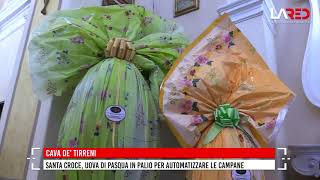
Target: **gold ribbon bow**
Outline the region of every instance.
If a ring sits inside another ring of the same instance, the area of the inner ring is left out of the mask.
[[[107,58],[111,58],[115,57],[121,59],[128,60],[126,61],[131,61],[133,58],[135,54],[135,49],[133,45],[132,46],[132,42],[125,38],[114,38],[110,39],[105,50],[105,57]]]

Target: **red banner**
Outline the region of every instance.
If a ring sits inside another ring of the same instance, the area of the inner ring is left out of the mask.
[[[123,158],[128,159],[190,159],[199,158],[232,159],[240,158],[243,159],[275,159],[276,148],[43,148],[43,158],[76,158],[107,159],[119,159]]]

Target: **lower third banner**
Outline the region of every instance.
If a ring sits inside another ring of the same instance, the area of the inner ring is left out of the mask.
[[[254,159],[238,160],[176,160],[155,160],[43,160],[43,169],[46,170],[275,170],[275,160],[265,160],[267,159],[259,160]]]

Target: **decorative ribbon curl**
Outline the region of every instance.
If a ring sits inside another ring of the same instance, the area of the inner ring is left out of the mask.
[[[242,131],[252,144],[256,147],[258,146],[256,144],[250,135],[243,128],[239,126],[240,118],[239,111],[235,108],[234,108],[229,104],[225,104],[223,105],[219,105],[219,107],[215,110],[214,114],[215,120],[214,125],[212,126],[204,140],[204,144],[207,144],[214,140],[217,135],[221,132],[223,128],[236,128]]]
[[[128,39],[124,38],[112,38],[114,39],[110,39],[105,50],[105,57],[107,58],[111,58],[115,57],[117,58],[126,60],[130,62],[133,58],[135,54],[135,49],[131,42]]]

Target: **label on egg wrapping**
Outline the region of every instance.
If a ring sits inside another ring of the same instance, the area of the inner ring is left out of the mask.
[[[109,106],[105,111],[105,116],[106,116],[108,120],[115,122],[119,122],[125,119],[126,113],[125,109],[124,108],[120,106],[115,105],[113,106]]]
[[[251,172],[247,170],[233,170],[232,173],[232,179],[235,180],[250,180],[251,178]]]

